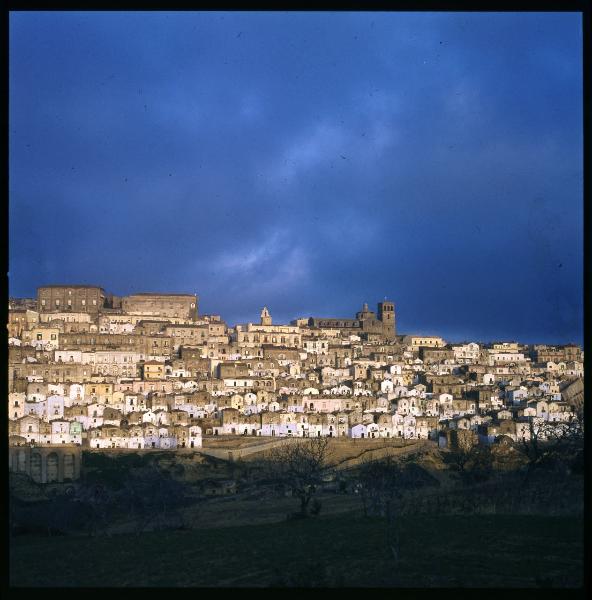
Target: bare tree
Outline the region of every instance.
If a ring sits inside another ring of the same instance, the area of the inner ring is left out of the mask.
[[[529,417],[528,426],[528,434],[524,436],[516,447],[527,460],[527,468],[524,483],[528,481],[531,475],[538,467],[553,464],[577,463],[583,461],[584,423],[583,409],[578,406],[566,421],[551,421],[533,417]]]
[[[439,485],[437,481],[419,466],[413,463],[408,457],[396,459],[390,456],[381,460],[364,462],[360,469],[358,483],[366,516],[372,515],[384,517],[386,521],[385,533],[387,546],[396,565],[399,561],[400,555],[399,520],[396,516],[400,513],[401,503],[406,490],[416,490],[428,485]]]
[[[329,439],[324,437],[301,440],[290,440],[287,444],[272,450],[270,464],[272,475],[276,481],[283,483],[291,488],[292,494],[300,500],[300,516],[307,516],[309,503],[314,496],[328,467],[327,463]]]
[[[442,453],[442,457],[444,461],[456,474],[462,483],[467,484],[477,483],[489,479],[493,471],[493,459],[490,448],[469,443],[464,442],[457,445],[459,446]]]

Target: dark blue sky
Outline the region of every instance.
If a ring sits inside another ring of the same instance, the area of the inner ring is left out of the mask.
[[[113,13],[10,13],[10,175],[9,276],[11,296],[33,296],[38,284],[94,282],[117,294],[145,291],[197,292],[201,312],[221,314],[230,324],[256,319],[264,303],[278,323],[302,316],[351,316],[366,300],[372,307],[386,296],[395,302],[400,333],[436,333],[452,339],[513,339],[536,342],[583,342],[582,34],[579,13]]]

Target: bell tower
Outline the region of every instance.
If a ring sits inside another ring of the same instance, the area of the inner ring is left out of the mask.
[[[260,325],[265,325],[269,326],[272,325],[272,318],[267,308],[268,307],[263,307],[260,317]]]
[[[387,340],[394,340],[396,332],[395,312],[394,303],[386,300],[385,301],[378,303],[378,318],[382,323],[383,332]]]

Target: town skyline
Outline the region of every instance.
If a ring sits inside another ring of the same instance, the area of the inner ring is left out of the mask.
[[[268,303],[260,302],[258,307],[250,314],[245,313],[245,317],[241,319],[230,319],[216,310],[208,311],[201,310],[201,305],[202,298],[199,294],[180,289],[174,292],[163,290],[146,290],[130,292],[130,295],[137,295],[188,296],[195,295],[198,302],[197,310],[201,316],[209,317],[213,315],[219,316],[229,327],[244,326],[257,320],[261,311],[265,309],[270,310],[275,323],[294,324],[299,320],[307,320],[312,317],[329,318],[346,318],[345,315],[333,315],[326,311],[324,313],[316,312],[309,314],[302,313],[285,317],[286,312],[278,311]],[[525,339],[510,335],[485,338],[480,338],[476,336],[445,335],[440,331],[420,328],[412,331],[406,331],[400,335],[409,334],[430,337],[443,337],[451,343],[461,343],[476,342],[488,344],[505,341],[529,344],[547,344],[554,343],[560,345],[575,345],[583,346],[583,339],[573,339],[565,341],[534,339]],[[35,288],[35,294],[21,297],[11,296],[10,300],[18,302],[26,299],[37,303],[36,297],[40,288],[51,287],[66,288],[87,287],[91,284],[78,282],[67,284],[49,284],[45,286],[39,286]],[[374,303],[364,300],[354,307],[357,311],[360,307],[378,306],[382,300],[378,300]],[[122,298],[126,294],[116,294],[108,288],[101,286],[95,286],[106,291],[109,297]],[[383,301],[393,302],[397,313],[397,324],[399,321],[399,315],[396,302],[384,295]],[[355,312],[351,309],[350,314]]]
[[[286,324],[276,323],[266,306],[260,310],[259,321],[231,327],[217,315],[200,315],[197,294],[141,293],[118,297],[97,286],[55,284],[37,288],[37,298],[12,302],[8,311],[10,445],[69,444],[101,449],[126,448],[171,450],[202,447],[202,435],[421,439],[435,441],[459,429],[471,429],[470,439],[488,444],[503,436],[517,443],[531,435],[532,419],[578,428],[578,410],[583,397],[583,351],[578,345],[552,346],[514,342],[454,344],[440,336],[415,335],[398,331],[395,304],[387,299],[378,303],[376,313],[365,303],[353,316],[307,317]],[[16,470],[33,467],[20,450]],[[49,477],[48,465],[35,473],[36,479]],[[65,464],[50,476],[64,477]]]

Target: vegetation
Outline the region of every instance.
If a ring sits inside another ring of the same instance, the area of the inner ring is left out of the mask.
[[[581,585],[583,569],[583,523],[580,517],[561,517],[489,515],[481,516],[421,516],[400,521],[400,542],[405,551],[400,556],[398,569],[393,570],[392,558],[384,550],[385,518],[364,517],[355,513],[336,517],[322,517],[263,525],[188,531],[147,532],[139,536],[119,535],[108,538],[43,538],[24,536],[13,539],[10,556],[10,579],[13,586],[298,586],[394,586],[407,587],[452,586],[505,587],[542,586],[576,587]]]
[[[26,485],[23,476],[10,475],[11,575],[13,585],[132,586],[398,586],[402,587],[449,586],[579,586],[583,560],[583,477],[575,459],[582,445],[573,438],[538,444],[538,456],[553,456],[553,460],[528,462],[520,445],[487,449],[466,445],[450,452],[427,448],[411,456],[387,457],[372,461],[365,454],[353,468],[337,469],[327,458],[327,439],[313,439],[287,444],[263,460],[235,463],[198,456],[184,457],[163,453],[90,454],[84,465],[81,481],[65,486],[66,494],[51,495],[52,486]],[[236,481],[240,494],[208,499],[200,495],[202,481]],[[297,499],[300,511],[291,516],[317,515],[315,519],[293,519],[281,522],[285,509],[276,510],[276,522],[270,524],[266,507],[290,506],[287,490]],[[347,499],[341,510],[364,509],[357,512],[325,515]],[[229,518],[241,511],[245,514],[229,527]],[[261,509],[253,518],[253,502]],[[190,525],[209,528],[189,530]],[[321,499],[326,508],[321,517]]]
[[[271,454],[269,464],[270,475],[277,483],[285,485],[300,502],[299,517],[307,517],[309,504],[321,484],[328,467],[327,458],[329,439],[325,437],[319,437],[303,440],[295,440],[290,443],[274,449]],[[313,514],[318,514],[320,510],[320,505],[317,500],[313,505]]]
[[[462,444],[461,446],[444,454],[444,461],[462,484],[467,485],[486,481],[493,475],[493,456],[490,447],[476,446],[468,447]]]
[[[528,480],[535,471],[554,469],[559,469],[571,473],[582,474],[584,469],[584,418],[583,405],[576,408],[574,415],[568,422],[537,421],[531,416],[529,420],[529,436],[516,445],[518,450],[526,460],[527,466],[525,480]]]

